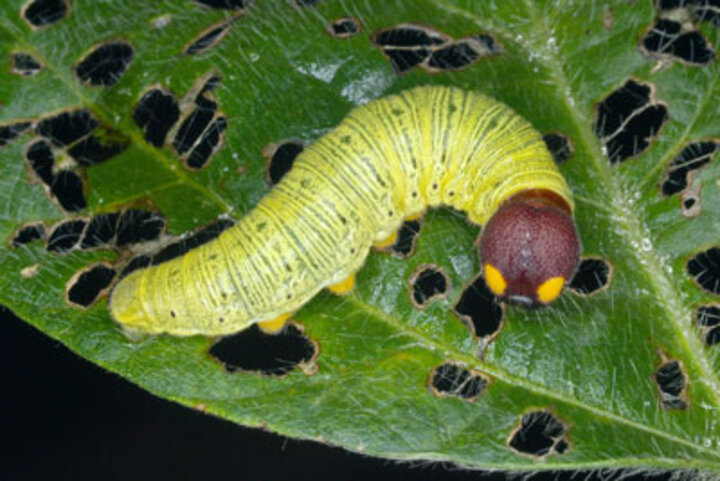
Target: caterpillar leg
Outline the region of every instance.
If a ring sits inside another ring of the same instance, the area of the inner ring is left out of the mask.
[[[280,332],[285,326],[287,320],[293,313],[287,313],[281,315],[276,318],[267,321],[259,322],[258,325],[261,331],[267,334],[276,334]]]
[[[381,249],[394,245],[397,240],[398,236],[398,232],[396,231],[386,238],[373,244],[374,248]]]
[[[332,292],[337,295],[348,295],[353,289],[355,285],[355,274],[352,274],[342,281],[338,283],[328,286],[328,289]]]

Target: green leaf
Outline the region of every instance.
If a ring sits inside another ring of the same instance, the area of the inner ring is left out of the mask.
[[[669,165],[690,142],[720,137],[720,69],[715,61],[694,67],[662,54],[659,62],[640,52],[639,44],[659,13],[651,2],[478,2],[467,0],[324,2],[304,8],[289,0],[260,0],[245,12],[213,9],[189,0],[102,2],[74,0],[62,19],[34,29],[20,15],[25,0],[11,0],[0,5],[0,126],[26,119],[32,123],[63,110],[89,109],[100,124],[95,131],[102,146],[121,145],[122,151],[89,168],[75,166],[65,147],[54,145],[56,168],[73,170],[84,178],[88,208],[64,214],[23,161],[28,144],[40,138],[31,128],[0,149],[0,264],[0,303],[82,356],[161,396],[248,426],[260,426],[291,437],[311,439],[386,458],[448,460],[465,466],[517,470],[611,467],[680,468],[720,473],[720,346],[709,345],[708,327],[697,328],[696,309],[720,303],[719,295],[701,287],[686,271],[687,260],[720,242],[720,164],[716,157],[691,179],[690,189],[701,202],[699,216],[685,218],[677,195],[661,196],[660,187]],[[584,297],[571,291],[547,309],[532,311],[507,306],[499,334],[478,340],[451,309],[480,268],[473,242],[479,230],[454,211],[439,209],[426,216],[415,253],[407,259],[374,251],[358,276],[358,288],[346,299],[323,292],[294,316],[319,348],[318,359],[281,377],[227,369],[207,352],[215,339],[160,336],[131,343],[110,318],[104,300],[85,310],[67,303],[65,288],[76,273],[94,262],[117,262],[122,256],[110,249],[49,253],[41,242],[9,246],[19,226],[38,220],[49,226],[66,218],[113,212],[138,203],[161,210],[173,235],[204,225],[225,212],[238,219],[268,191],[262,147],[291,138],[311,142],[337,124],[354,105],[414,86],[430,84],[452,85],[484,92],[512,106],[541,132],[562,132],[572,141],[575,154],[561,166],[575,194],[577,223],[586,257],[604,258],[613,267],[609,287]],[[223,144],[204,170],[189,171],[169,144],[159,149],[147,141],[132,115],[137,102],[151,87],[161,87],[179,99],[184,113],[193,105],[189,92],[212,73],[221,77],[214,95],[228,122]],[[503,45],[502,53],[483,57],[461,70],[430,73],[416,66],[399,76],[371,39],[373,33],[404,23],[422,24],[457,40],[484,32]],[[667,106],[669,118],[648,149],[612,165],[593,128],[598,104],[630,79],[653,86],[653,99]],[[524,414],[540,412],[535,422],[554,420],[564,443],[543,457],[522,454],[508,445]],[[463,366],[489,382],[474,401],[434,394],[428,384],[434,369],[447,361]],[[133,57],[104,87],[87,84],[100,71],[80,68],[91,49],[108,42],[131,44]],[[413,306],[407,280],[418,266],[431,263],[441,267],[453,285],[446,299],[434,299],[422,310]],[[686,383],[678,398],[686,404],[682,409],[664,409],[655,376],[661,365],[677,361]],[[212,25],[228,27],[219,42],[198,55],[182,53]],[[360,20],[361,32],[342,40],[326,32],[331,21],[348,15]],[[698,29],[713,49],[718,47],[718,29],[681,8],[685,28]],[[12,54],[28,53],[43,66],[31,77],[13,73]]]

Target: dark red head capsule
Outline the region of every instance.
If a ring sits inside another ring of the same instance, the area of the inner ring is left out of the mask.
[[[572,276],[579,262],[580,245],[570,210],[565,201],[556,194],[546,190],[530,190],[519,193],[504,202],[484,227],[480,243],[480,254],[487,286],[497,295],[510,302],[528,306],[547,305],[559,296],[565,284]]]

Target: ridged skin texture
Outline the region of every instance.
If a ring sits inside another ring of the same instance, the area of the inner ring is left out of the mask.
[[[173,260],[131,273],[116,286],[109,304],[112,317],[134,332],[219,335],[239,331],[247,326],[298,310],[322,288],[337,283],[361,268],[373,243],[395,232],[406,217],[417,215],[428,208],[444,204],[466,212],[472,222],[483,225],[505,199],[526,189],[546,189],[555,193],[572,206],[570,192],[539,134],[522,118],[500,102],[481,94],[448,87],[419,87],[354,108],[338,126],[300,153],[289,173],[245,217],[214,240]]]

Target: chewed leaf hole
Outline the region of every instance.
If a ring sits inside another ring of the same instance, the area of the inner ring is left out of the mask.
[[[332,21],[328,27],[328,31],[334,36],[338,38],[348,38],[360,32],[361,28],[360,23],[357,19],[350,17],[344,17]]]
[[[122,41],[113,41],[95,46],[86,54],[75,68],[75,72],[79,80],[84,84],[94,86],[111,86],[117,83],[127,69],[133,58],[134,54],[134,49],[129,43]]]
[[[391,252],[403,258],[408,258],[413,254],[416,248],[418,236],[419,236],[422,226],[422,219],[408,220],[404,222],[398,232],[398,237],[394,245],[389,248]]]
[[[16,248],[34,241],[44,239],[45,235],[45,225],[41,222],[33,222],[21,226],[13,235],[10,243],[13,248]]]
[[[301,328],[291,322],[279,334],[265,334],[255,324],[237,334],[222,339],[210,347],[209,354],[223,364],[228,372],[243,371],[257,372],[267,375],[282,376],[298,366],[307,374],[313,373],[315,368],[315,362],[318,352],[318,345],[306,336]]]
[[[452,362],[445,362],[434,369],[430,377],[429,386],[432,392],[436,395],[442,397],[456,397],[466,401],[473,401],[477,399],[482,395],[489,383],[488,379],[484,375],[477,371],[468,369]]]
[[[233,20],[224,20],[202,31],[185,47],[183,51],[185,55],[194,55],[201,54],[209,50],[215,46],[226,36],[233,24]]]
[[[596,107],[596,117],[594,123],[595,133],[603,144],[607,156],[611,163],[621,162],[640,154],[649,146],[651,141],[659,132],[668,119],[668,112],[665,104],[654,99],[654,86],[630,78],[624,85],[613,92],[599,103]]]
[[[223,145],[223,135],[227,127],[227,119],[224,117],[218,117],[211,123],[195,146],[190,152],[186,159],[185,164],[188,169],[193,170],[199,170],[205,167],[211,158]]]
[[[323,0],[295,0],[295,4],[299,7],[309,7],[314,6],[320,3]]]
[[[711,346],[720,343],[720,305],[709,305],[705,306],[702,306],[697,309],[695,315],[695,323],[705,341],[706,345]]]
[[[446,297],[450,287],[450,281],[446,274],[439,267],[432,265],[421,265],[410,275],[409,282],[412,301],[415,306],[421,308],[425,307],[430,300],[438,298],[442,298]]]
[[[32,126],[32,122],[26,121],[16,121],[11,123],[0,125],[0,147],[7,145]]]
[[[711,160],[716,151],[720,149],[720,143],[712,140],[693,142],[684,147],[682,151],[671,162],[661,186],[662,195],[669,196],[685,190],[689,187],[690,174],[707,165]]]
[[[567,426],[551,413],[543,410],[529,412],[523,415],[519,425],[513,431],[508,442],[509,446],[517,452],[535,457],[543,457],[550,454],[563,454],[569,447],[569,443],[565,437]]]
[[[701,288],[715,295],[720,294],[720,247],[712,247],[704,251],[699,253],[689,259],[686,265],[687,271]]]
[[[119,217],[117,227],[115,242],[116,246],[121,247],[130,244],[152,241],[158,238],[166,230],[166,220],[159,212],[155,212],[137,209],[127,209]]]
[[[88,307],[96,302],[99,297],[107,292],[116,274],[115,270],[110,266],[104,263],[99,263],[82,270],[75,274],[68,283],[67,288],[67,298],[68,302],[77,306],[84,308]]]
[[[427,27],[410,24],[401,24],[394,27],[377,32],[372,37],[372,41],[383,53],[389,60],[396,73],[401,74],[415,67],[419,66],[429,72],[434,72],[464,68],[485,56],[498,54],[502,52],[502,47],[490,34],[480,34],[472,35],[456,41],[447,35]]]
[[[130,261],[126,267],[122,270],[121,277],[125,276],[137,269],[162,263],[181,256],[190,250],[200,246],[214,239],[222,233],[226,229],[233,226],[234,222],[229,219],[220,219],[193,233],[184,236],[179,240],[172,243],[166,246],[154,254],[147,254],[136,257]]]
[[[53,179],[50,188],[51,193],[63,209],[69,212],[76,212],[85,209],[87,203],[84,191],[85,189],[83,179],[75,172],[68,170],[61,170]]]
[[[26,77],[34,76],[41,71],[43,67],[42,63],[29,53],[22,52],[12,53],[11,72]]]
[[[291,168],[296,158],[304,149],[304,143],[298,140],[290,140],[281,142],[277,144],[269,144],[262,148],[262,154],[268,159],[266,173],[266,180],[270,186],[277,184]]]
[[[216,9],[227,10],[231,10],[242,9],[250,6],[254,2],[251,0],[195,0],[196,3],[212,8]]]
[[[113,213],[99,214],[92,217],[84,234],[80,246],[83,249],[89,249],[97,247],[105,247],[110,245],[114,245],[115,238],[117,231],[117,225],[120,214],[116,212]]]
[[[46,250],[50,252],[59,253],[64,253],[79,247],[81,237],[88,223],[87,219],[71,219],[73,220],[62,221],[56,224],[51,228],[46,245]]]
[[[56,22],[62,19],[67,14],[69,7],[67,0],[31,0],[22,8],[22,17],[34,28],[46,26]]]
[[[153,88],[144,94],[138,102],[133,111],[133,120],[143,131],[145,140],[156,147],[163,147],[167,134],[180,117],[180,109],[177,101],[173,94],[161,88]]]
[[[504,315],[503,307],[498,304],[497,299],[486,285],[482,275],[478,275],[463,291],[458,301],[453,309],[454,313],[464,322],[469,326],[474,335],[480,338],[493,338],[499,333]]]
[[[54,115],[46,117],[36,123],[35,130],[39,135],[48,139],[57,147],[64,147],[71,144],[84,137],[100,125],[99,121],[95,118],[89,110],[85,109],[67,111]]]
[[[659,390],[661,406],[665,409],[683,409],[687,408],[687,404],[685,389],[687,384],[686,377],[678,360],[669,360],[661,364],[654,375]]]
[[[557,164],[561,164],[571,158],[574,152],[574,148],[572,143],[566,135],[558,132],[551,132],[543,136],[543,139],[547,147]]]
[[[682,13],[680,7],[687,7],[676,1],[677,5],[670,9],[666,9],[660,4],[660,16],[648,30],[640,41],[640,49],[642,53],[651,58],[678,60],[691,65],[705,65],[714,59],[715,53],[707,41],[691,22],[680,22],[680,17],[688,17],[689,11]],[[686,2],[688,9],[692,9],[693,3],[701,4],[703,0]],[[705,11],[710,12],[711,8]]]
[[[608,286],[612,275],[612,266],[606,261],[599,258],[586,258],[581,260],[573,279],[569,282],[569,287],[577,293],[585,295],[590,295]]]

